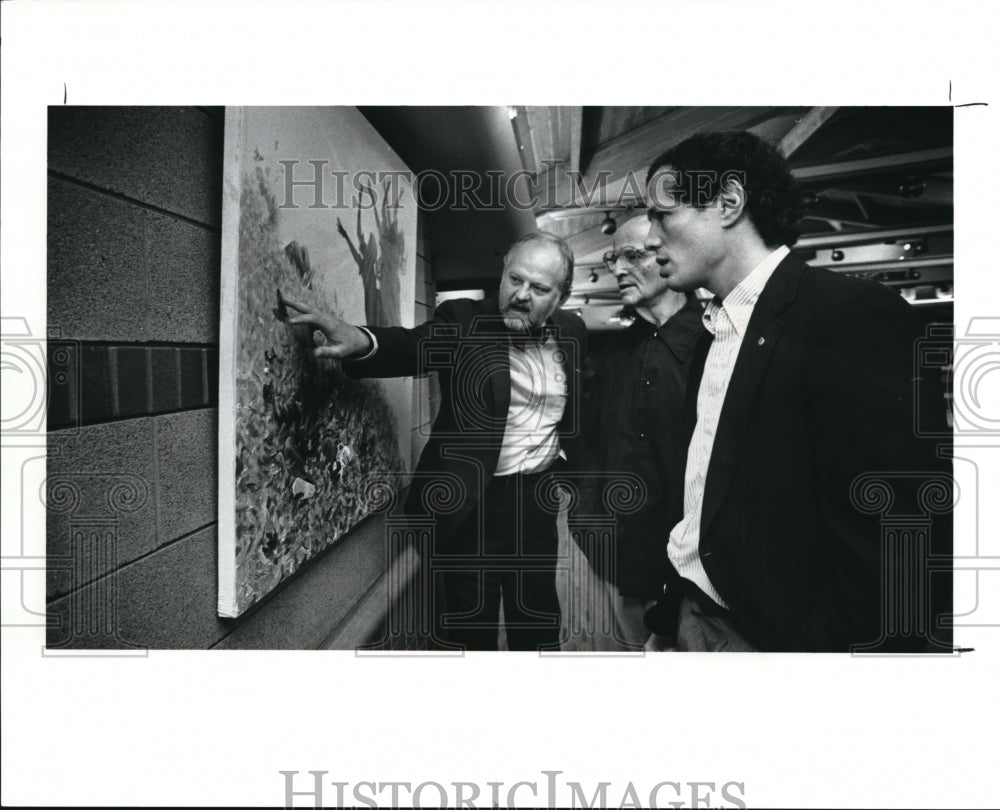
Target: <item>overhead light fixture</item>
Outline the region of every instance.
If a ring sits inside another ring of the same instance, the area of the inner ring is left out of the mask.
[[[611,235],[615,233],[617,226],[615,219],[611,215],[609,211],[599,227],[601,232],[607,235]]]
[[[898,190],[900,195],[904,198],[914,198],[920,196],[926,188],[926,183],[923,178],[915,175],[911,175],[903,178]]]
[[[921,255],[927,253],[928,247],[926,240],[922,237],[904,242],[902,249],[905,253],[909,253],[913,255]]]

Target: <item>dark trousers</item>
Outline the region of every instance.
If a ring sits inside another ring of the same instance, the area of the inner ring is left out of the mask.
[[[480,504],[461,525],[450,545],[456,552],[435,560],[435,595],[444,598],[437,600],[438,633],[450,643],[468,650],[497,650],[501,596],[508,648],[512,650],[559,649],[560,613],[555,583],[555,570],[558,552],[558,538],[555,512],[540,505],[535,489],[544,473],[535,474],[494,477],[488,485]]]

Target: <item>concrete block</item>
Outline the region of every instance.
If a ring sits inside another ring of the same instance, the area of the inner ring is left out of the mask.
[[[179,352],[180,366],[180,399],[182,408],[188,408],[207,407],[208,401],[205,380],[206,376],[205,361],[206,350],[198,348],[180,348]]]
[[[82,417],[85,424],[108,420],[114,417],[117,409],[115,386],[113,382],[111,349],[104,346],[83,345],[81,352]]]
[[[426,215],[418,211],[416,235],[416,255],[425,259],[429,258],[429,247],[427,242],[426,227]]]
[[[419,324],[428,319],[428,313],[433,312],[434,304],[433,300],[429,303],[421,298],[422,287],[417,287],[417,295],[414,302],[415,323]]]
[[[220,126],[224,125],[225,117],[225,106],[199,106],[198,109],[216,121]]]
[[[47,344],[47,378],[48,388],[47,431],[78,427],[81,423],[81,396],[80,359],[81,347],[77,341],[49,340]]]
[[[209,400],[209,405],[213,407],[218,406],[219,382],[219,350],[216,348],[211,348],[207,350],[207,380]]]
[[[156,488],[153,452],[153,425],[151,419],[131,419],[81,428],[77,433],[49,433],[46,538],[49,563],[47,578],[49,599],[54,598],[87,581],[151,551],[156,545]],[[88,539],[92,533],[97,533],[109,541],[98,549],[90,547]]]
[[[221,223],[221,207],[223,127],[217,117],[197,108],[165,107],[49,107],[49,169],[217,228]]]
[[[357,526],[354,531],[310,563],[239,620],[217,618],[217,527],[209,526],[118,570],[115,575],[49,603],[49,612],[57,618],[47,634],[49,646],[122,648],[130,645],[161,649],[316,649],[380,577],[386,566],[385,523],[378,515]],[[110,601],[111,607],[103,611],[112,617],[110,633],[86,634],[72,628],[86,627],[94,611]]]
[[[420,302],[415,302],[415,322],[418,324],[423,323],[430,319],[433,315],[433,303],[429,306]]]
[[[151,368],[151,383],[152,405],[153,411],[158,413],[180,409],[180,386],[178,356],[179,349],[175,348],[165,347],[150,348]]]
[[[428,301],[425,295],[426,291],[426,286],[428,263],[424,258],[418,255],[415,260],[415,277],[414,281],[415,291],[415,298],[418,303],[433,304],[433,301]]]
[[[150,340],[199,343],[219,343],[220,243],[218,235],[192,224],[150,212],[147,226],[148,240],[147,267],[149,296],[148,333]]]
[[[208,527],[119,570],[114,574],[80,592],[61,598],[49,606],[49,612],[59,618],[59,626],[49,626],[48,646],[121,648],[131,645],[156,649],[206,649],[227,632],[227,624],[217,617],[216,527]],[[110,613],[112,632],[85,634],[77,628],[87,628],[89,616],[106,605],[105,612]]]
[[[150,368],[149,349],[140,347],[117,347],[113,349],[117,374],[117,388],[118,416],[124,418],[148,414],[151,410],[149,378]]]
[[[147,338],[144,213],[140,208],[51,178],[48,185],[48,223],[47,314],[49,326],[58,328],[63,337],[86,340],[141,341]]]
[[[217,520],[217,413],[214,409],[201,409],[155,417],[155,424],[159,503],[159,546]]]

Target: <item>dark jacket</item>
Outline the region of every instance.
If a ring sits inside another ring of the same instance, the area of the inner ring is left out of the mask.
[[[677,456],[687,452],[679,436],[695,345],[705,331],[702,321],[703,307],[693,295],[686,304],[660,327],[639,317],[624,331],[592,337],[589,346],[593,380],[585,394],[584,443],[580,478],[581,504],[571,517],[571,529],[597,573],[614,583],[624,597],[655,598],[662,589],[667,538],[669,481]],[[639,502],[616,511],[608,510],[607,503],[615,487],[640,487]],[[600,521],[607,517],[614,517],[613,531],[601,531]]]
[[[355,377],[390,377],[419,375],[437,372],[440,389],[440,408],[416,468],[405,505],[406,514],[434,521],[437,536],[446,544],[437,548],[449,550],[446,542],[480,499],[495,470],[503,438],[511,392],[509,354],[513,337],[500,319],[496,297],[481,301],[458,299],[441,303],[431,320],[414,328],[369,328],[378,341],[378,352],[365,361],[344,361],[344,371]],[[567,403],[559,428],[561,448],[571,464],[576,456],[579,433],[579,393],[581,361],[585,355],[586,331],[581,318],[557,309],[544,328],[554,336],[565,356]]]
[[[709,578],[749,636],[763,650],[845,651],[857,647],[895,651],[922,650],[935,639],[947,641],[946,632],[930,626],[945,605],[930,603],[930,556],[946,562],[951,556],[950,460],[938,458],[935,441],[915,435],[914,418],[917,397],[934,396],[921,405],[926,409],[944,406],[915,371],[915,347],[924,330],[910,306],[896,293],[882,285],[812,268],[790,255],[777,267],[758,300],[743,340],[721,414],[708,469],[701,521],[700,556]],[[684,421],[684,435],[690,439],[695,423],[698,385],[712,337],[707,333],[698,346]],[[678,460],[680,487],[673,487],[672,524],[682,517],[684,453]],[[947,489],[949,505],[928,498]]]

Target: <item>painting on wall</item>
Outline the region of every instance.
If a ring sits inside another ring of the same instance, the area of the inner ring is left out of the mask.
[[[287,324],[284,296],[358,324],[414,326],[416,204],[405,181],[408,174],[403,163],[355,108],[235,107],[226,110],[221,294],[219,468],[219,616],[238,617],[372,512],[388,486],[397,486],[409,465],[412,380],[355,380],[346,376],[336,360],[315,357],[312,350],[324,340],[321,332]]]

